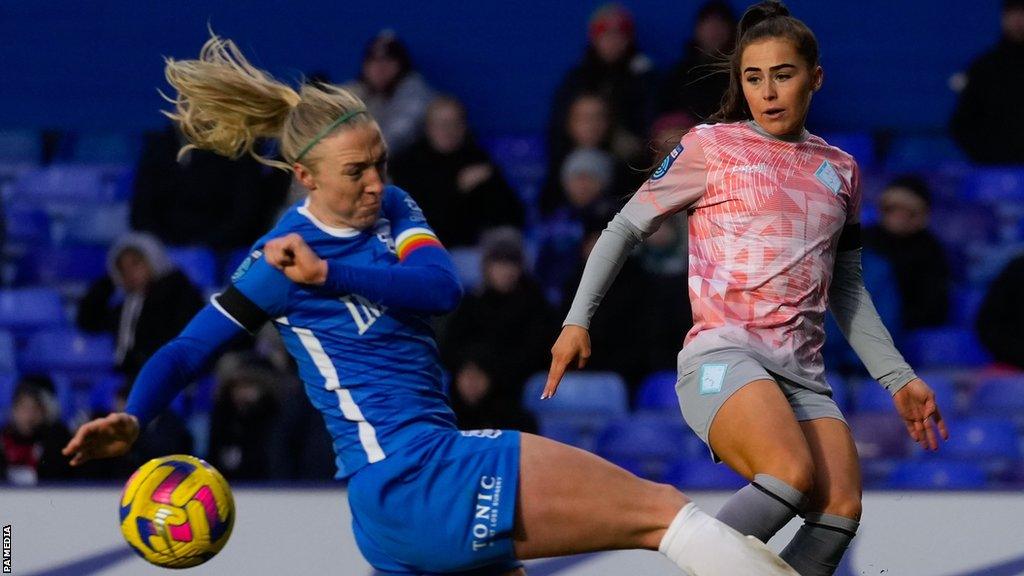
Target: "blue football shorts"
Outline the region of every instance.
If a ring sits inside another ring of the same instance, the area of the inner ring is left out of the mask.
[[[381,573],[389,575],[411,575],[454,574],[462,576],[492,576],[505,573],[522,565],[514,557],[513,536],[520,456],[520,435],[517,431],[487,430],[464,431],[441,429],[419,438],[404,450],[361,469],[349,480],[348,493],[356,542],[368,562]]]

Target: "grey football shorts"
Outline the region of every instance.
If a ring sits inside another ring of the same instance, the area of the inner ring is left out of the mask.
[[[710,447],[708,438],[711,425],[718,411],[734,393],[750,382],[766,379],[775,381],[786,397],[798,421],[805,421],[828,417],[846,421],[831,395],[811,390],[765,369],[757,360],[739,350],[730,350],[711,353],[703,357],[701,363],[680,375],[675,386],[684,419],[693,431]],[[713,459],[719,460],[712,452]]]

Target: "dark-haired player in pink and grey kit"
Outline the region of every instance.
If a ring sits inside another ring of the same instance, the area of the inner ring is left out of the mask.
[[[629,252],[672,214],[686,209],[689,215],[689,294],[695,322],[678,357],[677,393],[684,418],[718,458],[752,481],[728,501],[717,517],[741,532],[766,541],[798,513],[806,521],[780,556],[804,576],[832,575],[858,528],[861,511],[861,478],[856,450],[849,430],[825,380],[822,353],[825,311],[829,308],[872,376],[887,388],[912,437],[927,448],[937,449],[937,436],[948,437],[932,391],[906,364],[879,318],[861,276],[858,169],[853,157],[806,131],[804,124],[812,95],[822,84],[815,35],[778,2],[763,2],[748,9],[740,23],[736,50],[732,58],[730,88],[718,113],[686,135],[606,229],[593,250],[560,337],[552,349],[553,359],[545,396],[554,394],[564,370],[573,360],[582,365],[590,354],[588,323]]]

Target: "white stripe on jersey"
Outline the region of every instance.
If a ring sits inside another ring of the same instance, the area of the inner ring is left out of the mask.
[[[344,416],[348,420],[357,422],[360,441],[370,464],[387,458],[378,442],[375,429],[364,417],[349,391],[341,387],[336,369],[317,338],[308,328],[292,327],[292,331],[297,334],[302,344],[310,356],[321,375],[325,378],[325,388],[335,392],[339,399],[339,405]]]
[[[222,307],[217,300],[217,297],[220,296],[220,292],[211,296],[210,301],[212,305],[228,319],[239,327],[245,330],[245,327]]]

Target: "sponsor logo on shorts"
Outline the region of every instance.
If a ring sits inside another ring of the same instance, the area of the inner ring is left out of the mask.
[[[471,530],[472,538],[472,548],[474,552],[490,547],[494,545],[493,539],[497,531],[503,484],[502,477],[485,475],[480,477],[476,499],[475,511]]]
[[[699,378],[700,384],[700,394],[704,395],[715,394],[721,392],[724,382],[728,367],[728,364],[702,364]]]

